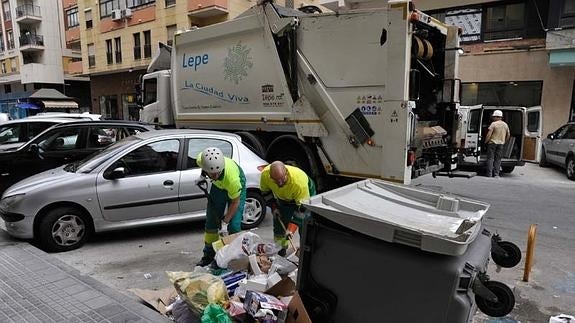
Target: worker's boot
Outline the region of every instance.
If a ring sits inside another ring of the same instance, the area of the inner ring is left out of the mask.
[[[198,261],[197,266],[199,266],[204,267],[210,265],[213,261],[214,263],[215,253],[214,249],[210,246],[206,246],[203,251],[203,256],[199,262]]]

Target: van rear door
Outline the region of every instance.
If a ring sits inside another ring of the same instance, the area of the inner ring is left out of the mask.
[[[542,122],[542,106],[534,106],[526,109],[524,125],[525,125],[524,132],[524,142],[522,154],[522,159],[526,161],[531,161],[535,162],[539,160],[539,156],[541,148]]]

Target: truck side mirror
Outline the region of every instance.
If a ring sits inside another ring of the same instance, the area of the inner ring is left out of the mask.
[[[420,74],[419,70],[415,69],[411,69],[409,75],[409,99],[410,101],[414,101],[419,100],[420,92]]]

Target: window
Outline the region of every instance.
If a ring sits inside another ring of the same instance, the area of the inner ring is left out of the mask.
[[[232,145],[228,141],[216,139],[209,139],[188,139],[188,152],[186,168],[187,169],[197,168],[198,166],[196,160],[197,155],[201,152],[206,148],[211,147],[215,147],[220,148],[223,153],[225,157],[232,158]]]
[[[443,21],[448,24],[457,26],[462,29],[461,41],[466,42],[481,41],[482,8],[469,8],[465,9],[448,11],[444,14],[445,17]]]
[[[562,16],[575,16],[575,1],[573,0],[565,0],[563,6]]]
[[[149,30],[143,32],[144,38],[144,57],[146,58],[150,58],[151,56],[151,31]]]
[[[165,7],[174,6],[176,4],[176,0],[165,0]]]
[[[1,73],[3,74],[7,73],[6,63],[3,61],[1,64]]]
[[[567,127],[567,130],[563,137],[563,139],[575,139],[575,126],[571,125]]]
[[[88,51],[88,64],[90,68],[95,67],[96,64],[95,59],[95,48],[93,43],[87,45]]]
[[[15,143],[20,142],[20,134],[22,131],[22,125],[20,124],[16,124],[14,125],[8,125],[0,127],[0,144],[2,144]]]
[[[112,44],[112,40],[110,39],[108,40],[106,40],[106,52],[107,64],[113,64],[113,56],[112,51],[113,53]]]
[[[165,172],[174,171],[176,170],[180,144],[179,140],[173,139],[151,143],[136,149],[123,157],[111,166],[108,172],[118,167],[124,167],[127,176],[134,176],[151,174]]]
[[[86,29],[90,29],[93,28],[92,16],[92,12],[91,9],[85,9],[85,15]]]
[[[173,44],[173,40],[175,32],[176,34],[177,29],[177,25],[171,25],[166,27],[167,33],[167,44],[170,46],[174,45]]]
[[[156,102],[157,98],[157,79],[153,78],[149,79],[144,80],[144,96],[143,100],[145,106],[146,105]]]
[[[45,135],[38,144],[41,149],[45,151],[63,151],[75,149],[79,143],[81,128],[68,128],[64,129],[59,129]]]
[[[3,52],[5,49],[3,38],[3,36],[0,32],[0,52]]]
[[[28,127],[28,132],[27,136],[26,141],[28,141],[35,137],[46,129],[52,126],[54,124],[50,122],[38,122],[36,123],[30,123]]]
[[[540,112],[538,111],[531,111],[533,112],[528,112],[527,117],[527,131],[531,132],[535,132],[539,131],[540,119]]]
[[[137,59],[141,59],[141,48],[140,33],[134,33],[133,36],[134,42],[133,55],[135,60]]]
[[[542,81],[514,81],[510,82],[493,82],[471,83],[462,83],[461,105],[468,106],[482,104],[492,106],[521,106],[528,107],[541,105]]]
[[[515,4],[510,4],[487,8],[486,16],[484,40],[493,40],[502,39],[519,38],[523,37],[523,33],[525,18],[525,12],[524,3],[517,3]]]
[[[155,0],[126,0],[126,4],[128,8],[133,8],[150,4],[155,3]]]
[[[116,63],[121,63],[122,61],[121,43],[121,39],[120,37],[116,37],[115,39],[114,37],[115,49],[115,57]]]
[[[106,147],[131,135],[122,127],[118,128],[108,127],[103,126],[101,127],[91,127],[89,131],[87,148],[101,148]]]
[[[12,92],[11,89],[11,85],[9,84],[5,84],[4,87],[4,93],[7,94]]]
[[[13,58],[10,59],[11,64],[12,68],[12,72],[17,72],[18,70],[18,68],[17,59],[13,57]]]
[[[7,21],[11,20],[11,14],[9,1],[3,1],[2,4],[2,8],[4,16],[4,20]]]
[[[67,28],[71,28],[74,27],[79,26],[78,9],[78,7],[77,7],[67,10],[66,9],[67,24]]]
[[[120,9],[120,0],[102,0],[104,1],[100,1],[100,17],[101,19],[112,15],[113,10],[118,9]]]
[[[471,110],[469,114],[468,127],[468,133],[478,133],[479,131],[480,121],[479,123],[480,118],[480,114],[481,110],[477,109],[478,110]]]
[[[15,48],[14,41],[13,31],[12,30],[8,30],[7,33],[7,48],[8,50],[13,49]]]

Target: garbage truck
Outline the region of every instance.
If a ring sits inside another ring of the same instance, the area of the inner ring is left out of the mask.
[[[298,166],[315,178],[321,188],[336,180],[374,178],[406,184],[422,174],[457,171],[457,130],[460,81],[458,77],[459,31],[457,27],[447,25],[416,9],[411,1],[368,1],[357,9],[342,9],[332,12],[319,9],[302,11],[281,7],[269,1],[260,1],[244,13],[229,21],[176,33],[171,47],[160,44],[160,49],[141,80],[142,101],[141,121],[180,128],[196,128],[236,132],[249,147],[269,161],[279,160]]]

